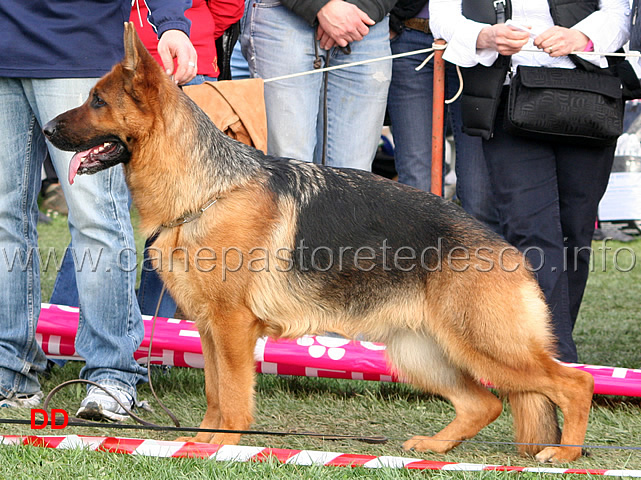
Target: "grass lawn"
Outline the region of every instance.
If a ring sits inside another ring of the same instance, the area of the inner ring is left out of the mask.
[[[537,462],[517,456],[514,445],[486,443],[512,441],[511,415],[507,406],[499,419],[480,433],[476,438],[445,455],[406,453],[399,446],[413,434],[433,434],[447,424],[453,416],[452,406],[440,398],[420,393],[403,384],[259,375],[257,379],[256,430],[292,430],[342,434],[385,435],[390,441],[383,445],[371,445],[348,440],[336,441],[297,437],[244,436],[242,445],[409,457],[440,461],[529,466],[537,466]],[[31,447],[0,447],[0,478],[128,478],[145,479],[210,478],[290,479],[361,478],[413,478],[421,476],[456,478],[490,478],[512,476],[516,473],[486,472],[420,472],[388,469],[372,470],[361,468],[307,467],[271,463],[236,464],[194,459],[162,459],[76,450],[55,450]],[[627,245],[614,242],[593,244],[595,261],[576,332],[580,358],[584,363],[641,369],[639,326],[641,290],[641,239]],[[640,399],[596,396],[593,403],[586,444],[614,447],[609,449],[591,448],[587,456],[574,463],[573,468],[641,469],[641,451],[619,447],[641,447]],[[203,371],[195,369],[171,368],[167,372],[155,367],[152,371],[156,392],[185,426],[198,426],[205,409]],[[61,253],[69,239],[65,217],[56,217],[51,224],[40,226],[41,249],[54,248]],[[65,429],[63,434],[122,436],[171,440],[176,436],[171,433],[74,428]],[[84,386],[74,385],[63,390],[54,398],[51,408],[62,408],[74,413],[84,395]],[[50,378],[41,380],[46,393],[61,382],[78,377],[80,362],[70,362],[63,368],[54,369]],[[156,403],[146,383],[139,387],[139,398],[149,401],[154,411],[140,414],[150,422],[168,425],[172,423]],[[0,435],[27,434],[59,435],[60,431],[44,430],[32,431],[27,426],[0,425]],[[55,268],[42,276],[43,301],[48,301],[55,276]],[[558,478],[558,474],[518,473],[519,478]],[[3,418],[28,418],[27,412],[1,411]]]

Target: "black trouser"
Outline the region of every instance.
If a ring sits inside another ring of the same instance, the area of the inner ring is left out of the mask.
[[[568,362],[577,362],[577,353],[572,334],[587,281],[589,271],[590,249],[599,203],[606,189],[613,160],[615,147],[593,148],[528,139],[507,134],[503,129],[503,105],[496,120],[494,137],[482,143],[487,162],[504,238],[525,254],[534,270],[552,313],[553,325],[558,344],[558,359]]]

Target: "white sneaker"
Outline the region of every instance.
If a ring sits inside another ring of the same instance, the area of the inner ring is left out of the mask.
[[[100,388],[95,386],[91,386],[86,397],[82,402],[76,416],[80,418],[98,421],[105,420],[120,421],[124,421],[128,419],[129,415],[123,407],[116,402],[117,401]],[[115,386],[104,386],[104,388],[117,398],[126,407],[131,410],[134,405],[134,401],[131,395],[125,391]]]
[[[0,408],[31,408],[39,406],[42,398],[44,394],[40,391],[33,394],[13,394],[9,397],[0,397]]]

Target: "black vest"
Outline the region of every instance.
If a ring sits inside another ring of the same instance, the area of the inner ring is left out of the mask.
[[[461,68],[464,86],[461,101],[463,128],[466,133],[488,139],[492,136],[494,123],[500,98],[502,87],[510,65],[510,57],[499,55],[497,61],[490,67],[479,65],[469,68]],[[598,9],[599,0],[548,0],[550,12],[555,24],[563,27],[570,28]],[[505,4],[491,0],[463,0],[462,9],[463,13],[467,18],[484,23],[495,24],[502,13],[494,7],[504,7],[505,20],[511,17],[511,0],[505,0]],[[574,57],[574,61],[589,69],[595,66]]]

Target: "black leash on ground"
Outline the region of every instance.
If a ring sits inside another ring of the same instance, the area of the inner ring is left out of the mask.
[[[157,431],[203,433],[223,433],[249,435],[253,435],[276,436],[280,437],[287,436],[300,436],[321,438],[325,440],[353,440],[371,444],[382,444],[388,441],[387,437],[381,436],[361,436],[334,434],[327,434],[312,432],[302,432],[292,431],[288,432],[280,431],[240,430],[211,429],[195,427],[180,427],[162,426],[148,423],[144,425],[111,423],[88,421],[82,419],[72,418],[66,424],[66,426],[93,428],[100,428],[124,430],[148,430]],[[30,425],[30,420],[18,419],[0,419],[0,423],[7,424]],[[63,424],[55,424],[52,419],[52,426],[62,426]]]
[[[361,436],[290,431],[289,432],[277,431],[241,430],[207,429],[195,427],[175,427],[150,424],[143,425],[95,422],[78,419],[70,419],[65,426],[112,429],[131,430],[144,430],[178,432],[207,433],[225,433],[247,435],[282,436],[299,436],[320,438],[324,440],[352,440],[370,444],[382,444],[387,443],[389,439],[383,436]],[[590,445],[586,444],[576,445],[554,444],[525,443],[502,441],[492,441],[468,439],[460,440],[438,439],[438,441],[449,442],[455,441],[462,444],[466,443],[486,445],[503,445],[507,446],[578,447],[585,449],[623,450],[630,451],[641,451],[641,447],[633,447],[614,445]],[[30,425],[30,421],[22,419],[0,419],[0,424]]]

